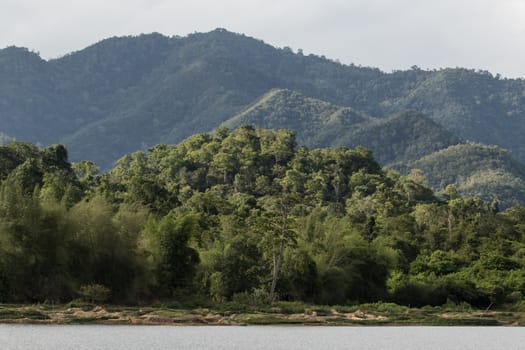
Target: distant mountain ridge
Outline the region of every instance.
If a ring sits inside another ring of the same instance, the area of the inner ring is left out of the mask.
[[[312,148],[334,146],[332,143],[334,134],[343,132],[359,124],[372,121],[372,117],[363,112],[355,110],[349,107],[340,107],[318,99],[307,97],[298,92],[285,89],[272,89],[245,110],[222,123],[222,127],[235,128],[243,124],[252,124],[264,128],[297,130],[298,142]],[[326,137],[332,138],[327,141]]]
[[[407,111],[385,118],[374,118],[363,112],[347,107],[336,106],[324,101],[307,97],[297,92],[283,89],[275,89],[262,96],[259,100],[244,111],[221,124],[223,126],[234,128],[242,124],[253,124],[263,128],[296,130],[298,142],[312,148],[342,146],[352,147],[363,146],[372,150],[377,160],[383,165],[392,165],[396,163],[419,159],[423,156],[461,142],[461,139],[416,111]]]
[[[452,146],[425,156],[418,160],[408,163],[408,167],[421,169],[426,176],[426,182],[431,188],[443,190],[446,185],[454,183],[458,191],[464,195],[479,196],[486,201],[497,199],[506,207],[525,203],[525,166],[512,158],[508,151],[496,146],[488,146],[476,144],[462,144]]]
[[[107,170],[121,156],[139,149],[147,149],[159,143],[177,143],[195,133],[211,131],[221,125],[237,125],[240,120],[255,123],[262,118],[257,113],[272,109],[267,102],[275,103],[272,114],[265,116],[265,123],[297,130],[299,140],[312,147],[362,144],[372,148],[380,163],[402,168],[424,156],[466,140],[508,149],[516,160],[525,162],[525,80],[519,79],[502,79],[489,73],[458,68],[429,71],[417,69],[387,73],[373,68],[344,65],[319,56],[296,53],[287,48],[279,49],[247,36],[218,29],[208,33],[197,33],[182,37],[167,37],[157,33],[132,37],[110,38],[60,58],[46,61],[27,49],[11,47],[0,50],[0,132],[17,139],[43,144],[66,143],[72,160],[91,159]],[[290,119],[288,112],[298,113]]]

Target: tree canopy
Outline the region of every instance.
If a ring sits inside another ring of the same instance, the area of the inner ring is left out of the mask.
[[[344,304],[358,302],[391,301],[408,305],[440,305],[448,301],[465,302],[480,307],[520,302],[525,291],[525,208],[516,206],[501,212],[497,202],[485,202],[475,197],[463,197],[451,186],[441,199],[423,185],[417,173],[404,177],[393,171],[381,168],[367,149],[332,148],[311,150],[297,146],[294,132],[283,130],[270,131],[243,125],[233,132],[223,127],[213,134],[196,134],[177,145],[160,144],[146,152],[140,151],[122,157],[111,171],[100,174],[93,162],[69,163],[66,150],[61,144],[42,149],[29,144],[15,142],[0,148],[0,302],[68,301],[79,296],[115,302],[149,302],[155,300],[213,301],[242,300],[296,300],[326,304]]]

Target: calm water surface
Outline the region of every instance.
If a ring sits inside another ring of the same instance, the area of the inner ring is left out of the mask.
[[[235,327],[189,327],[177,326],[173,327],[155,326],[43,325],[0,325],[0,350],[45,350],[70,349],[79,350],[114,349],[118,350],[153,349],[303,349],[416,350],[427,349],[444,350],[448,349],[461,350],[525,350],[525,328],[477,327],[325,327],[261,326]]]

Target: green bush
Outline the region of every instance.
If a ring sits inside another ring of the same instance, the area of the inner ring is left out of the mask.
[[[90,284],[88,285],[84,285],[80,287],[78,294],[85,300],[93,303],[98,302],[103,302],[107,301],[111,294],[110,289],[102,285],[98,284]]]

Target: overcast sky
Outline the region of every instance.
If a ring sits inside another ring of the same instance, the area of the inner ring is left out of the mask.
[[[422,68],[463,67],[487,70],[509,77],[525,77],[525,0],[0,0],[0,48],[12,45],[23,46],[39,52],[45,58],[57,57],[69,52],[79,50],[106,37],[155,32],[171,35],[185,35],[196,31],[203,32],[219,27],[258,38],[277,47],[289,46],[295,50],[302,48],[306,54],[314,53],[347,63],[378,67],[388,72],[394,69],[406,69],[416,64]]]

